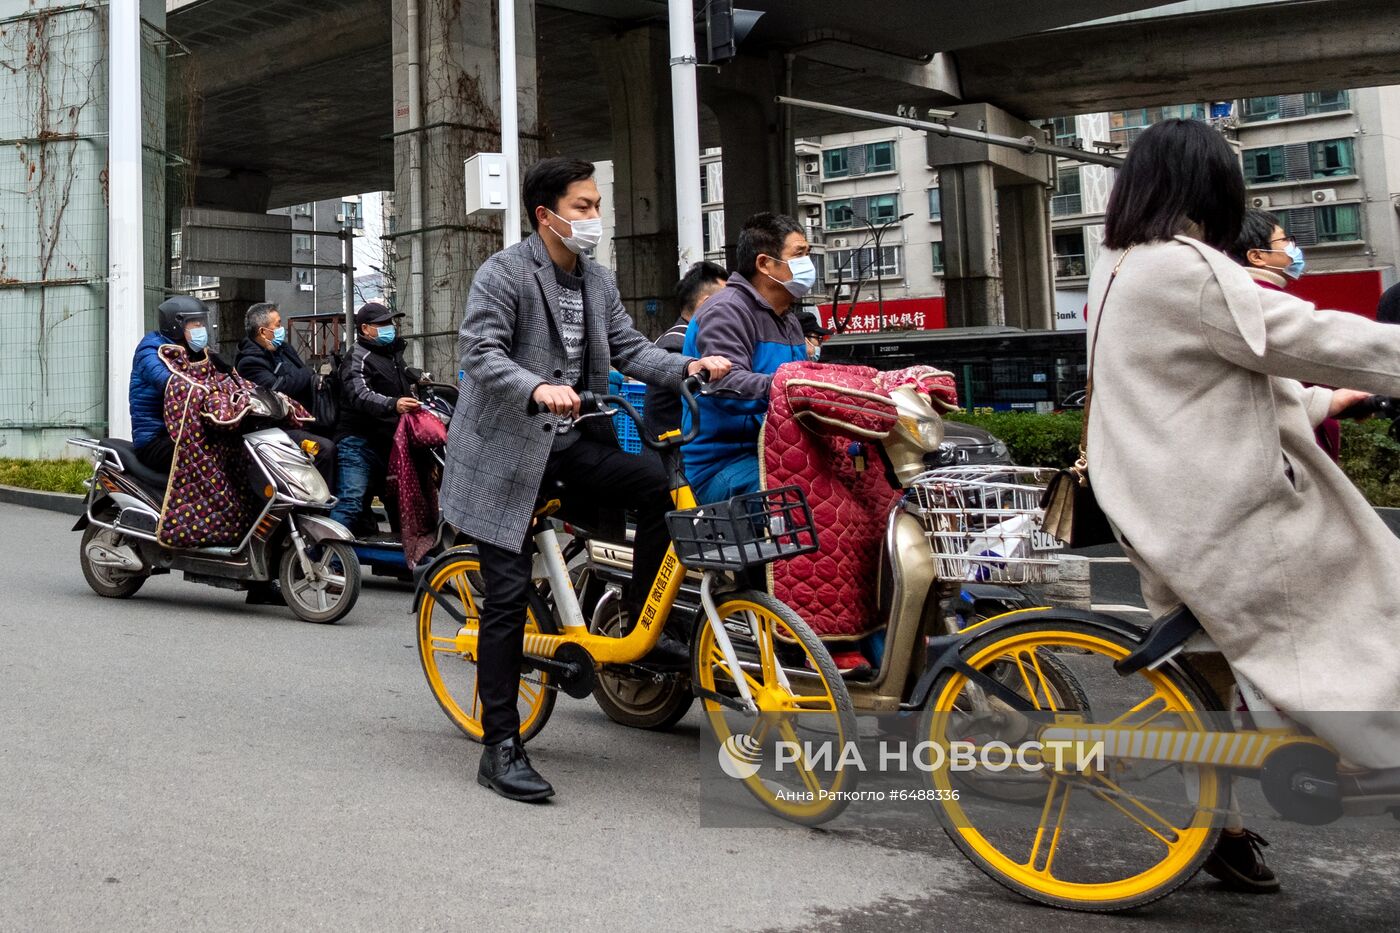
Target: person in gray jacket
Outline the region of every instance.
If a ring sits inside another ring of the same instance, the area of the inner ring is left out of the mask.
[[[476,271],[459,331],[460,397],[450,428],[440,505],[445,520],[475,541],[480,554],[484,591],[476,667],[484,748],[477,781],[511,800],[541,800],[554,791],[530,764],[520,739],[517,704],[532,557],[525,545],[531,518],[544,487],[568,509],[582,505],[635,509],[637,516],[633,584],[624,603],[635,620],[669,543],[663,516],[672,506],[659,460],[622,453],[610,422],[594,419],[570,431],[571,419],[579,413],[579,391],[606,394],[609,364],[641,382],[677,387],[685,375],[707,369],[714,378],[729,372],[728,359],[679,357],[657,347],[633,328],[610,271],[583,255],[599,240],[601,198],[589,162],[554,157],[537,163],[524,175],[522,196],[535,235],[492,256]],[[685,663],[686,647],[663,642],[651,660],[656,663]]]

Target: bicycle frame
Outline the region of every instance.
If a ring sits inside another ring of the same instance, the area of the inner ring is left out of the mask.
[[[584,650],[595,665],[632,663],[641,660],[656,646],[672,610],[686,573],[673,544],[667,549],[636,624],[628,634],[619,638],[589,632],[563,556],[558,533],[546,517],[558,507],[553,501],[536,515],[533,539],[537,552],[535,579],[548,579],[562,629],[559,634],[524,633],[524,653],[544,658],[553,658],[564,645],[575,645]],[[713,594],[716,581],[728,578],[718,571],[704,571],[700,594],[705,615],[730,671],[743,669],[725,627],[720,622]],[[676,510],[694,509],[699,505],[682,470],[678,446],[659,451],[668,474],[670,496]],[[455,650],[474,660],[477,656],[478,632],[465,623],[455,638]],[[760,710],[745,677],[735,677],[739,706],[750,714]],[[790,687],[786,673],[780,666],[776,674],[785,687]],[[680,431],[671,431],[658,438],[663,441],[680,437]],[[612,396],[602,396],[601,403],[621,401]]]

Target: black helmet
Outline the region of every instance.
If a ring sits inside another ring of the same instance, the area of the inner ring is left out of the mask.
[[[192,296],[183,295],[171,297],[158,306],[158,332],[169,341],[184,344],[184,328],[189,321],[198,320],[209,326],[210,312],[208,306],[202,301]]]

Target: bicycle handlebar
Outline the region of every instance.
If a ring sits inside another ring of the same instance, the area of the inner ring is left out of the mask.
[[[579,393],[579,415],[574,420],[601,414],[612,414],[605,406],[612,406],[630,418],[637,427],[640,440],[647,447],[658,452],[682,446],[697,437],[700,418],[696,390],[708,382],[708,371],[702,370],[697,374],[684,377],[681,383],[680,392],[682,401],[691,412],[691,429],[677,437],[671,437],[664,440],[651,437],[647,430],[642,416],[627,399],[609,394],[599,395],[586,391]],[[527,414],[533,416],[541,412],[541,408],[532,397],[527,404]]]

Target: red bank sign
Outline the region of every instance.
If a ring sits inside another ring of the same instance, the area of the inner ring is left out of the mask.
[[[884,329],[910,330],[942,329],[946,326],[945,299],[941,297],[927,298],[889,299],[883,302],[883,317]],[[845,333],[872,333],[881,331],[881,307],[878,301],[863,301],[857,303],[853,310],[849,304],[841,304],[839,312],[842,320],[849,318]],[[817,306],[823,326],[833,328],[832,305]]]

